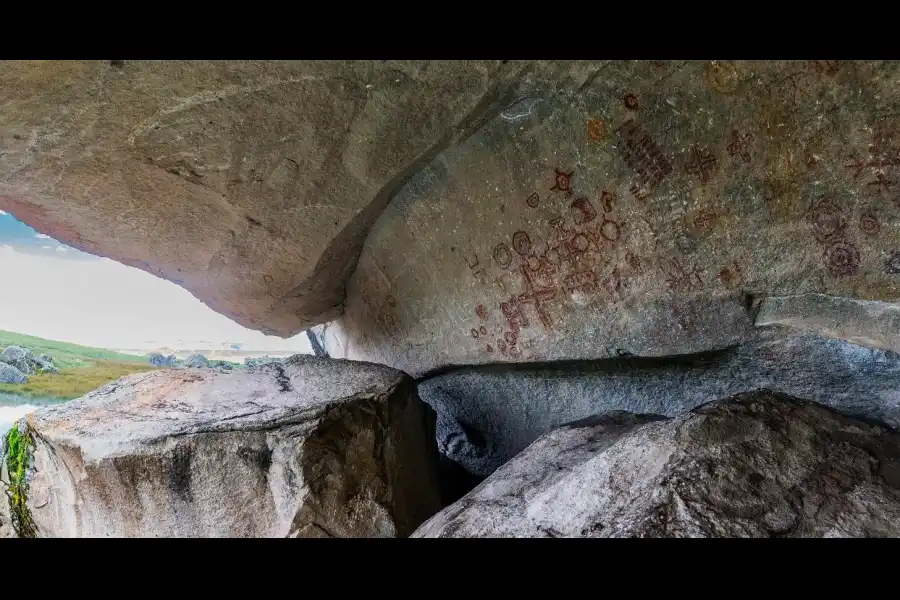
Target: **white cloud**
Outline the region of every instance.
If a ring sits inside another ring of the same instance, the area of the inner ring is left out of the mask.
[[[80,252],[70,248],[67,255],[24,253],[6,245],[0,245],[0,281],[15,282],[15,291],[0,292],[0,330],[9,330],[41,337],[106,348],[143,349],[151,339],[158,346],[176,347],[177,340],[207,341],[213,344],[245,342],[245,349],[292,352],[310,352],[305,333],[286,340],[247,329],[210,309],[183,288],[138,269],[126,266],[109,259],[73,260],[69,257]]]
[[[51,239],[50,236],[40,233],[36,233],[35,236],[38,239]]]
[[[60,253],[68,252],[68,248],[64,246],[60,246],[56,247],[56,252],[62,252]]]
[[[50,246],[45,245],[40,247],[43,249],[48,250],[54,249]]]
[[[5,216],[9,214],[6,211],[0,210],[0,216]]]

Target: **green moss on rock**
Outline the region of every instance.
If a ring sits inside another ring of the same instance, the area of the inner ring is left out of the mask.
[[[17,424],[11,428],[6,436],[4,457],[8,471],[9,483],[6,493],[8,498],[13,528],[18,538],[31,538],[36,537],[36,529],[32,518],[27,506],[27,497],[28,485],[26,476],[34,447],[34,440],[29,431],[21,432]]]

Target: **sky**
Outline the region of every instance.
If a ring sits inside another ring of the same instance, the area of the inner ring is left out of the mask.
[[[229,344],[242,344],[242,350],[257,350],[309,352],[310,346],[305,333],[286,340],[248,329],[213,311],[183,288],[141,270],[76,250],[36,231],[0,209],[0,329],[56,340],[110,349],[140,349],[218,346]]]

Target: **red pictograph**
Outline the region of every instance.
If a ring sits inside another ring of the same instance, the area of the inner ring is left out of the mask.
[[[717,169],[718,161],[709,150],[700,148],[695,145],[691,148],[689,161],[685,164],[685,171],[690,174],[698,176],[701,182],[705,184],[710,180],[713,172]]]
[[[555,169],[555,181],[554,186],[549,189],[554,190],[562,191],[569,195],[573,194],[571,187],[571,180],[574,170],[567,173],[558,169]]]

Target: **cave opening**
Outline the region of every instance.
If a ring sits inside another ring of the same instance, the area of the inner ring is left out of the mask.
[[[272,336],[247,328],[214,311],[182,287],[143,270],[77,249],[31,227],[8,211],[0,210],[0,281],[4,282],[0,296],[0,430],[6,431],[13,423],[38,407],[70,401],[126,375],[162,368],[206,366],[227,370],[281,360],[292,355],[315,353],[306,332],[287,338]]]

